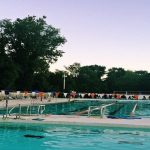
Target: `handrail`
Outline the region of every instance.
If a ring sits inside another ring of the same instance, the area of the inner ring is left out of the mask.
[[[37,108],[38,106],[37,110],[37,114],[43,114],[43,113],[45,110],[45,105],[38,105],[40,106],[36,105]],[[30,116],[32,112],[31,111],[31,109],[33,105],[28,105],[27,107],[26,114],[29,114],[30,113]],[[34,106],[35,108],[35,105]],[[30,112],[29,112],[29,111],[30,111]]]
[[[8,113],[9,115],[10,116],[11,116],[11,112],[17,107],[19,106],[15,106],[11,108]]]
[[[135,112],[137,105],[137,103],[136,103],[133,108],[133,109],[130,114],[130,116],[133,116]]]
[[[28,114],[29,109],[30,105],[27,106],[26,114]]]
[[[110,103],[112,104],[105,105],[101,107],[100,112],[102,114],[100,114],[103,119],[104,115],[104,110],[103,112],[104,108],[105,108],[109,106],[111,106],[117,103]]]
[[[90,113],[95,110],[100,110],[103,105],[101,106],[89,106],[88,111],[88,116],[90,116]],[[93,109],[92,110],[92,108],[93,108]]]
[[[19,103],[19,111],[18,113],[14,113],[15,116],[16,114],[16,118],[20,118],[21,112],[21,105]],[[11,112],[17,107],[18,107],[18,106],[15,106],[11,108],[8,113],[9,115],[10,116],[11,116]]]
[[[110,103],[112,104],[103,105],[98,107],[96,106],[89,106],[88,111],[88,116],[90,116],[90,113],[95,110],[100,110],[100,115],[103,119],[104,116],[104,112],[103,114],[104,107],[105,108],[109,106],[111,106],[117,103]],[[92,108],[94,109],[91,109]]]
[[[43,114],[43,113],[45,110],[45,105],[39,105],[38,110],[38,114]],[[43,109],[42,110],[42,108],[43,108]]]
[[[36,105],[38,106],[37,110],[37,114],[43,114],[43,113],[45,110],[45,105],[38,105],[40,106]],[[30,113],[31,115],[31,110],[32,106],[30,105],[28,105],[27,108],[26,113],[29,114]],[[18,106],[15,106],[11,108],[8,113],[10,117],[11,115],[13,114],[11,114],[14,109],[18,107]],[[19,112],[18,113],[14,113],[14,114],[18,114],[20,118],[21,112],[21,105],[19,104]],[[29,113],[29,111],[30,111],[30,112]]]

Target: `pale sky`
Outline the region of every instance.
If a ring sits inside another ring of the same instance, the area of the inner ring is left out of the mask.
[[[150,53],[150,0],[1,0],[0,5],[0,20],[8,18],[13,20],[17,18],[23,18],[29,15],[34,15],[38,17],[47,16],[47,23],[61,30],[61,34],[66,37],[67,43],[61,48],[65,53],[62,58],[59,58],[58,62],[51,66],[51,70],[60,69],[64,69],[64,66],[68,66],[76,62],[81,63],[81,66],[88,65],[94,65],[94,64],[106,66],[107,68],[116,67],[122,67],[126,69],[135,70],[145,70],[150,71],[150,65],[149,61]]]

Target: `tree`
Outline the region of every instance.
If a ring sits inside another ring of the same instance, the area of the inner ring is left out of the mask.
[[[49,77],[49,81],[50,83],[52,88],[50,89],[53,91],[63,91],[63,76],[64,72],[61,70],[56,70],[55,73],[51,74],[50,79]]]
[[[149,73],[146,71],[141,70],[139,71],[135,71],[135,73],[138,77],[139,81],[138,79],[138,90],[141,91],[150,91],[150,73]]]
[[[0,71],[1,69],[0,74],[0,89],[8,89],[15,88],[15,84],[14,86],[15,81],[18,76],[17,69],[15,65],[13,63],[4,53],[2,54],[0,50]]]
[[[78,87],[77,89],[81,92],[102,92],[104,90],[103,87],[103,80],[102,82],[101,78],[105,73],[105,69],[107,69],[103,66],[93,65],[89,65],[91,66],[85,66],[81,67],[79,71],[79,75],[77,79],[78,83],[77,82]]]
[[[16,19],[13,23],[12,21],[7,19],[0,21],[0,51],[3,51],[4,53],[10,61],[11,64],[11,62],[16,66],[17,70],[18,76],[16,80],[16,87],[20,89],[20,90],[27,89],[32,89],[33,76],[36,72],[36,74],[40,73],[41,70],[48,70],[49,66],[50,63],[54,63],[58,58],[62,56],[63,52],[63,51],[58,49],[60,46],[66,42],[66,39],[60,35],[60,31],[52,26],[47,24],[45,20],[47,18],[44,16],[41,18],[37,18],[34,16],[29,16],[23,19]]]
[[[127,70],[128,71],[125,71],[124,75],[119,78],[115,81],[115,84],[118,89],[118,90],[123,91],[149,91],[150,89],[149,87],[150,83],[150,74],[146,71],[135,71],[135,72]]]
[[[124,71],[126,72],[115,81],[115,86],[118,88],[115,90],[120,91],[137,91],[140,89],[138,88],[139,82],[139,77],[135,72],[127,70],[128,71]]]
[[[74,62],[76,63],[72,63],[74,64],[67,66],[69,67],[65,66],[66,71],[68,74],[66,79],[68,79],[66,81],[70,83],[68,84],[67,82],[67,90],[70,91],[76,91],[77,89],[77,79],[79,75],[79,71],[81,66],[80,63]]]
[[[116,68],[114,67],[108,70],[106,82],[107,86],[108,92],[113,92],[115,90],[120,90],[116,83],[118,79],[122,77],[123,75],[124,77],[125,71],[123,68]]]
[[[12,87],[14,87],[14,83],[16,79],[18,74],[17,73],[17,69],[12,60],[6,52],[6,46],[8,42],[6,37],[3,35],[4,31],[4,28],[2,26],[2,22],[0,22],[0,89],[8,89]]]
[[[76,76],[80,75],[79,74],[79,70],[81,66],[80,63],[74,62],[76,63],[74,63],[71,65],[67,67],[65,65],[65,70],[66,68],[67,72],[69,72],[70,75],[75,77]]]

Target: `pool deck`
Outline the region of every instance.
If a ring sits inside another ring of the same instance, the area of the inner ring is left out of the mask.
[[[71,100],[67,98],[53,98],[49,99],[43,99],[42,101],[39,99],[22,99],[8,100],[8,107],[12,107],[17,106],[20,104],[22,106],[26,106],[35,104],[39,105],[40,104],[46,104],[61,103],[65,103],[70,101],[74,101],[74,99],[71,99]],[[2,100],[1,102],[0,100],[0,108],[2,108],[6,107],[6,100]]]
[[[116,119],[102,118],[98,118],[82,116],[78,116],[62,115],[41,115],[37,116],[21,116],[21,118],[19,119],[14,119],[15,117],[10,115],[8,119],[4,119],[0,118],[0,122],[21,122],[26,123],[49,124],[59,124],[76,125],[85,125],[89,126],[112,127],[120,127],[137,128],[146,128],[150,129],[150,120],[149,118],[135,119]]]

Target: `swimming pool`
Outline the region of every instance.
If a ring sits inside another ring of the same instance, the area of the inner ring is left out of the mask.
[[[121,117],[126,116],[130,116],[130,115],[133,110],[135,106],[136,103],[137,105],[137,106],[135,110],[134,115],[138,117],[144,117],[148,118],[150,115],[150,101],[137,101],[129,100],[131,101],[123,100],[116,101],[108,100],[79,100],[81,101],[78,100],[67,103],[50,104],[46,104],[45,106],[45,109],[44,114],[69,115],[80,115],[87,116],[88,114],[88,108],[91,106],[99,106],[115,103],[115,104],[105,108],[104,113],[107,116]],[[32,114],[37,114],[38,106],[35,105],[34,104],[28,112],[28,115],[30,111],[31,113]],[[100,114],[99,108],[94,111],[92,111],[91,116],[99,116]],[[23,106],[25,107],[21,107],[21,113],[23,114],[27,114],[27,106]],[[0,114],[5,114],[6,110],[5,108],[1,109],[0,110]],[[12,112],[13,113],[17,113],[19,112],[19,108],[16,107]]]
[[[93,127],[87,126],[55,125],[33,124],[26,123],[22,124],[23,123],[0,123],[0,149],[5,150],[34,150],[32,149],[41,150],[96,150],[121,150],[125,150],[130,149],[134,150],[141,149],[149,149],[150,143],[150,130],[146,129],[142,129],[138,130],[139,129],[121,128],[113,128]],[[31,136],[24,136],[29,135]]]
[[[94,107],[98,106],[99,107],[100,106],[109,104],[114,103],[114,105],[109,106],[104,109],[104,115],[110,117],[126,117],[130,116],[136,104],[137,104],[136,108],[134,112],[134,116],[136,117],[149,118],[150,116],[150,101],[146,100],[146,101],[141,100],[143,101],[137,100],[139,101],[129,100],[121,100],[117,101],[113,100],[100,100],[96,99],[98,100],[80,100],[72,101],[67,103],[65,103],[46,104],[44,114],[64,115],[76,115],[87,116],[88,114],[88,110],[90,106],[94,106]],[[25,106],[21,107],[21,113],[24,114],[30,115],[31,114],[37,114],[38,112],[38,105],[34,105],[34,103],[30,108],[27,114],[27,106]],[[101,110],[97,109],[93,111],[92,111],[90,115],[93,116],[100,116],[100,111]],[[0,110],[0,114],[5,114],[6,112],[6,108],[1,108]],[[17,107],[10,113],[18,113],[19,111],[19,107]],[[9,110],[11,109],[10,107]]]

